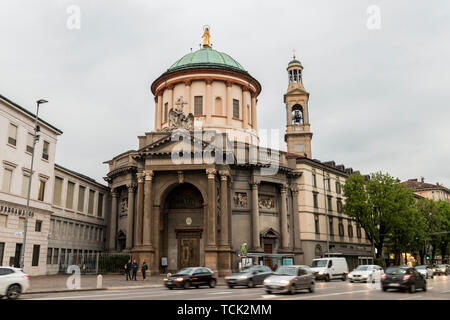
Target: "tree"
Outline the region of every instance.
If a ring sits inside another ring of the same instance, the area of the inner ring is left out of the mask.
[[[440,232],[450,232],[450,203],[441,200],[436,203],[437,209],[439,213],[440,223]],[[447,256],[450,239],[450,233],[441,233],[440,236],[440,244],[439,248],[443,262],[448,262]]]

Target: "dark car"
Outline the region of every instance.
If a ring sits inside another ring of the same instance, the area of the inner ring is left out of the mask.
[[[435,266],[435,274],[440,275],[448,275],[449,271],[448,265],[444,264],[439,264]]]
[[[216,287],[217,280],[215,276],[213,271],[208,268],[204,267],[190,267],[188,268],[184,268],[180,270],[174,274],[168,274],[168,278],[164,278],[164,283],[166,287],[170,289],[177,288],[182,288],[186,289],[191,287],[195,287],[197,288],[202,285],[208,286],[212,288]]]
[[[426,292],[427,288],[427,283],[425,277],[412,267],[406,266],[400,266],[398,267],[389,267],[381,277],[381,285],[383,291],[387,291],[387,289],[392,289],[407,290],[412,293],[419,288]]]
[[[273,273],[269,267],[265,266],[261,266],[252,266],[244,268],[238,273],[234,273],[229,276],[225,277],[227,283],[230,289],[236,286],[247,286],[251,288],[257,285],[262,285],[265,279]]]

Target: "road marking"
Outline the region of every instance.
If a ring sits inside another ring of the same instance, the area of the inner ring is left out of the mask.
[[[225,291],[221,292],[217,292],[211,293],[211,295],[224,294],[229,294],[233,292],[230,291]]]
[[[265,299],[270,299],[275,298],[278,296],[274,295],[263,295],[261,296]]]
[[[237,294],[236,299],[244,296],[255,296],[256,299],[257,294],[253,293],[249,293],[251,294],[244,294],[238,295]],[[212,298],[210,297],[206,297],[204,298],[191,298],[186,300],[207,300]],[[218,299],[220,299],[219,297]]]
[[[36,298],[32,298],[28,300],[64,300],[77,299],[88,298],[107,297],[113,297],[118,295],[127,296],[141,295],[144,293],[140,292],[138,293],[136,292],[132,293],[121,290],[116,292],[111,292],[103,294],[79,295],[71,296],[73,295],[65,296],[50,297]],[[158,294],[160,294],[164,291],[158,291]],[[150,291],[151,293],[155,293],[154,291]]]
[[[356,291],[349,291],[345,292],[333,293],[327,294],[313,295],[297,298],[298,297],[292,298],[286,298],[281,300],[291,300],[304,299],[308,299],[322,297],[332,296],[350,294],[355,293],[366,292],[370,292],[375,290],[358,290]]]
[[[450,290],[446,291],[440,292],[442,294],[446,293],[450,293]]]
[[[399,300],[405,300],[419,298],[423,296],[421,295],[416,296],[410,297],[398,299]]]

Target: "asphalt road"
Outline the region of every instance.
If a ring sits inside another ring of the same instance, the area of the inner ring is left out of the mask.
[[[202,287],[198,289],[178,289],[170,290],[164,287],[132,289],[85,291],[75,292],[35,294],[24,294],[19,299],[50,300],[213,300],[217,299],[222,300],[316,300],[450,300],[450,276],[436,276],[435,278],[427,280],[428,289],[425,293],[419,290],[412,294],[401,291],[390,291],[384,292],[379,288],[379,284],[351,283],[349,281],[333,280],[329,282],[317,281],[315,291],[310,294],[307,290],[301,291],[294,295],[284,294],[267,294],[262,286],[254,288],[237,287],[233,289],[223,286],[217,286],[216,288]]]

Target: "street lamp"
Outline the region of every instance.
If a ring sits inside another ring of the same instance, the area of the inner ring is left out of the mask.
[[[47,100],[41,99],[37,101],[37,110],[35,118],[34,134],[32,154],[31,156],[30,175],[28,186],[27,202],[26,206],[25,215],[24,227],[23,240],[23,244],[21,248],[20,261],[20,268],[23,269],[24,267],[24,257],[26,242],[27,230],[29,211],[30,195],[31,191],[31,187],[33,172],[34,155],[35,149],[36,144],[39,139],[38,133],[40,129],[38,125],[38,120],[39,108],[40,104],[44,104],[48,102]]]

